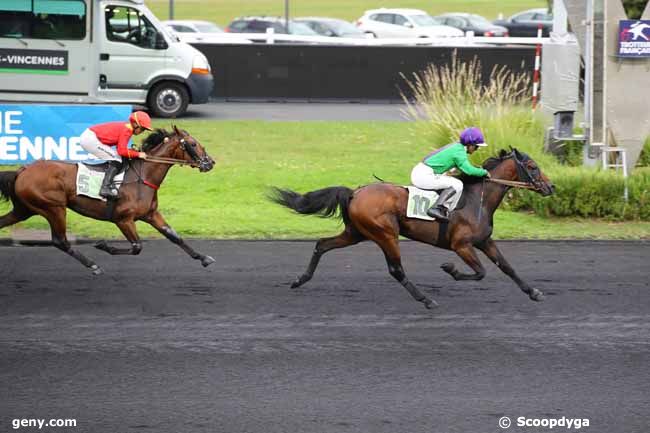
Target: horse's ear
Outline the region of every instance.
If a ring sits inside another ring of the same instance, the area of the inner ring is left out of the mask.
[[[177,135],[182,135],[180,131],[175,124],[172,124],[172,127],[174,131]]]

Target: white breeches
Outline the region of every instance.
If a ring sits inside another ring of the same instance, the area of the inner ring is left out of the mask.
[[[453,188],[456,192],[450,199],[447,204],[449,208],[453,210],[456,206],[461,196],[463,188],[463,182],[454,177],[441,174],[435,174],[433,169],[421,162],[413,168],[411,175],[411,181],[413,185],[419,188],[427,190],[438,190],[450,188]]]
[[[112,160],[121,162],[122,158],[118,155],[116,147],[104,145],[97,137],[95,133],[90,129],[86,129],[80,136],[80,146],[86,151],[100,160]]]

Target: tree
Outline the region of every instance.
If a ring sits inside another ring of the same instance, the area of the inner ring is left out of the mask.
[[[649,0],[624,0],[623,3],[628,18],[633,19],[640,19],[643,12]]]

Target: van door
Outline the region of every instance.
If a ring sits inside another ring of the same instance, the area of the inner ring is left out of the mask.
[[[102,12],[104,33],[97,36],[100,41],[100,61],[99,94],[108,100],[119,102],[145,102],[147,92],[146,87],[152,77],[165,68],[167,44],[156,28],[140,9],[133,7],[109,3],[104,5]]]
[[[44,94],[62,100],[75,100],[89,95],[92,65],[90,61],[90,13],[84,0],[14,0],[0,2],[0,92],[21,95],[21,100],[42,100]]]

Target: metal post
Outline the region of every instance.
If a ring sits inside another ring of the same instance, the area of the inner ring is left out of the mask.
[[[285,0],[285,25],[287,33],[288,35],[289,33],[289,0]]]
[[[607,0],[603,0],[603,21],[602,25],[603,43],[603,49],[602,60],[603,58],[602,73],[602,142],[604,146],[608,146],[609,138],[607,122],[607,74],[608,52],[608,17],[607,19],[608,9]]]
[[[169,0],[169,19],[172,20],[174,19],[174,0]]]
[[[587,6],[585,24],[585,44],[584,55],[585,71],[584,94],[584,111],[587,140],[586,145],[591,146],[593,139],[593,126],[592,128],[593,116],[591,106],[592,102],[593,84],[593,13],[593,0],[587,0]]]

